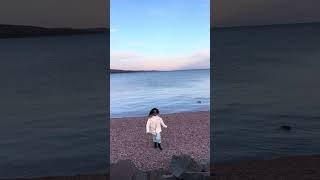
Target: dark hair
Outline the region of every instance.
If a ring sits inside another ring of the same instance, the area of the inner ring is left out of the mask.
[[[160,113],[158,109],[157,108],[153,108],[153,110],[152,108],[149,114],[149,117],[158,115]]]

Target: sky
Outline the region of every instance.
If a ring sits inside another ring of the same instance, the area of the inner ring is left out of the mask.
[[[320,0],[212,0],[211,7],[211,26],[214,27],[246,26],[260,25],[279,24],[304,23],[311,22],[320,22],[320,9],[319,11],[320,4]]]
[[[111,35],[111,68],[141,70],[167,70],[209,67],[209,50],[210,22],[212,27],[249,26],[256,25],[283,24],[313,22],[320,22],[320,0],[211,0],[187,0],[0,0],[0,24],[28,25],[50,27],[94,28],[95,27],[110,27]],[[211,7],[211,21],[210,18],[210,5]]]
[[[209,68],[210,62],[210,0],[139,0],[135,1],[129,0],[110,0],[110,32],[111,30],[110,45],[111,69],[136,70],[169,70],[192,69],[200,69]]]

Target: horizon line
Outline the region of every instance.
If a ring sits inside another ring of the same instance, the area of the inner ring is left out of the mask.
[[[277,23],[271,24],[245,25],[238,25],[216,26],[210,26],[210,29],[224,29],[235,28],[254,27],[263,27],[274,26],[299,25],[318,24],[320,24],[320,21],[315,21],[313,22],[306,22],[288,23]],[[29,27],[33,27],[51,29],[65,29],[63,28],[72,29],[111,29],[110,25],[108,26],[87,27],[77,27],[59,26],[53,27],[47,26],[35,25],[17,24],[4,24],[0,23],[0,26],[16,26]]]
[[[135,72],[152,72],[150,71],[158,72],[162,72],[177,71],[181,71],[196,70],[210,70],[210,68],[197,68],[199,69],[195,68],[197,69],[183,69],[167,70],[135,70],[119,69],[108,69],[111,71],[120,71]]]

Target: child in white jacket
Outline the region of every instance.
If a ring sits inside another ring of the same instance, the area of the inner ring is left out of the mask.
[[[159,147],[160,150],[162,150],[161,143],[161,136],[160,134],[162,130],[161,131],[161,126],[167,128],[167,127],[164,123],[161,117],[159,117],[159,110],[156,108],[154,108],[150,111],[149,116],[149,117],[147,121],[146,128],[146,133],[151,133],[153,137],[154,147],[155,148]]]

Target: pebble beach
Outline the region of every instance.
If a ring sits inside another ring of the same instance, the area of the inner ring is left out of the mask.
[[[146,134],[146,127],[147,117],[112,118],[110,125],[110,155],[111,163],[115,163],[120,160],[130,159],[137,168],[144,171],[161,168],[168,169],[172,155],[178,155],[185,154],[189,155],[197,161],[202,162],[209,161],[210,157],[210,112],[206,111],[204,112],[186,112],[160,115],[163,119],[168,128],[162,128],[161,139],[162,143],[161,144],[163,150],[158,149],[154,149],[151,134]]]

